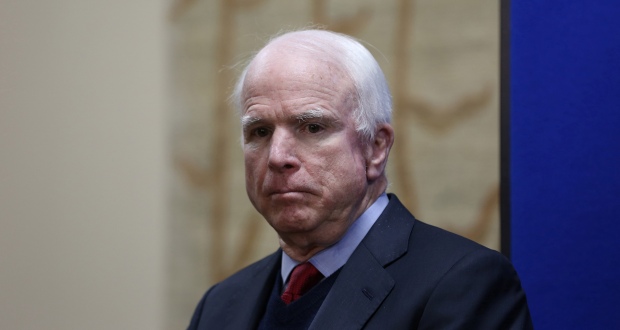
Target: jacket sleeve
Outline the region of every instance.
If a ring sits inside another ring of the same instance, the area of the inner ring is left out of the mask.
[[[434,289],[425,308],[418,329],[532,329],[533,327],[525,295],[516,272],[511,264],[503,255],[491,250],[481,249],[469,253],[455,263],[443,276]]]

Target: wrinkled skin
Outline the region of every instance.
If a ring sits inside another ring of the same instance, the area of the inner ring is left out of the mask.
[[[384,191],[387,183],[384,174],[385,163],[393,140],[393,130],[389,124],[380,125],[374,141],[362,141],[356,130],[355,121],[351,114],[356,103],[351,82],[333,61],[321,60],[287,48],[285,41],[263,49],[251,63],[244,82],[243,94],[243,144],[246,172],[246,189],[252,203],[279,235],[281,248],[294,259],[303,262],[321,250],[337,242],[356,218]]]

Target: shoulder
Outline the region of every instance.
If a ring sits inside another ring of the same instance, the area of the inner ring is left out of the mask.
[[[386,244],[394,245],[396,241],[406,244],[407,258],[410,258],[412,254],[417,257],[414,259],[424,258],[433,263],[447,265],[451,264],[468,254],[487,254],[501,256],[498,252],[487,248],[473,241],[448,231],[426,223],[414,217],[395,195],[389,194],[390,202],[384,212],[375,225],[374,237],[370,239],[381,243],[374,246],[375,250],[384,249]]]
[[[281,254],[280,249],[278,251],[245,267],[213,286],[207,293],[207,295],[217,295],[221,293],[228,294],[232,291],[242,290],[247,286],[255,284],[257,280],[262,279],[272,278],[272,273],[278,270],[278,267]]]
[[[528,329],[532,327],[525,294],[522,288],[520,280],[511,262],[502,254],[467,239],[421,222],[417,222],[421,233],[431,238],[417,244],[417,249],[426,251],[426,255],[421,258],[423,266],[432,277],[427,277],[427,303],[420,324],[425,324],[432,328],[477,328]],[[448,310],[453,312],[445,315]]]
[[[416,219],[410,238],[410,245],[414,246],[418,249],[422,249],[426,252],[434,255],[437,254],[441,255],[445,254],[454,255],[458,258],[469,253],[475,252],[482,253],[499,253],[471,240],[456,234]]]
[[[461,236],[423,222],[416,220],[409,242],[409,256],[419,268],[426,269],[431,274],[435,274],[438,281],[447,273],[461,273],[467,275],[492,278],[493,277],[517,279],[513,266],[505,256],[498,252]],[[463,275],[462,280],[466,281],[468,277]]]
[[[517,276],[509,260],[503,255],[497,251],[488,248],[466,238],[442,229],[433,226],[417,220],[410,241],[410,247],[419,254],[423,254],[427,260],[426,266],[430,267],[434,266],[443,269],[445,273],[452,272],[456,272],[468,270],[472,272],[471,276],[483,276],[488,273],[490,276],[509,277]]]
[[[234,312],[239,309],[246,309],[250,307],[247,305],[266,297],[271,288],[277,272],[280,258],[280,250],[240,270],[224,280],[212,286],[203,296],[197,306],[193,315],[188,329],[203,329],[205,324],[212,328],[222,328],[227,325],[242,321],[234,315],[238,315]],[[255,313],[259,310],[255,310],[251,313]]]
[[[398,227],[402,231],[408,231],[406,253],[385,267],[398,285],[399,290],[392,293],[397,301],[393,307],[415,311],[420,324],[433,328],[531,328],[531,322],[524,293],[518,276],[510,261],[500,253],[458,235],[416,219],[398,202],[393,208],[399,212],[388,212],[389,219],[385,219],[384,227]],[[382,241],[388,242],[398,235],[404,240],[404,234],[399,234],[399,230],[392,230],[389,237],[383,236]]]
[[[453,279],[468,282],[470,276],[489,280],[493,278],[512,279],[518,278],[509,260],[500,253],[461,236],[418,220],[401,204],[395,196],[391,196],[390,204],[384,213],[380,226],[384,229],[374,233],[372,251],[379,251],[387,249],[397,250],[391,247],[401,244],[398,249],[406,251],[385,268],[398,278],[403,274],[407,276],[401,280],[407,281],[414,278],[418,288],[422,282],[428,291],[445,280],[446,275],[459,274]],[[375,252],[377,256],[383,252]]]

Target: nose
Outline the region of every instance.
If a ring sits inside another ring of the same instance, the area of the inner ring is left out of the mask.
[[[280,172],[293,172],[300,168],[300,162],[297,157],[296,148],[297,144],[294,135],[288,132],[284,129],[277,129],[272,133],[268,162],[270,169]]]

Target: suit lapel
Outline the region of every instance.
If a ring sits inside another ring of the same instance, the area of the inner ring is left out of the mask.
[[[349,260],[351,263],[344,266],[309,329],[360,329],[394,287],[394,282],[392,278],[374,258],[365,246],[360,245],[356,251]]]
[[[400,257],[407,252],[409,237],[414,224],[414,218],[394,195],[390,195],[390,203],[343,267],[337,279],[311,325],[309,329],[323,329],[327,328],[340,329],[361,329],[391,291],[394,286],[394,281],[390,274],[385,270],[386,266]]]
[[[234,293],[231,302],[227,308],[229,310],[228,317],[224,325],[226,329],[252,329],[256,328],[264,313],[264,308],[266,305],[275,282],[275,278],[280,268],[280,262],[281,250],[279,250],[268,258],[262,267],[257,267],[249,279],[244,282],[248,284],[241,287]]]

